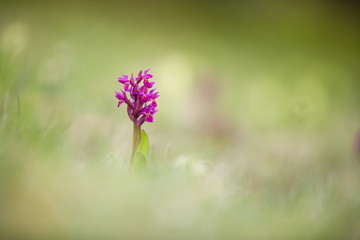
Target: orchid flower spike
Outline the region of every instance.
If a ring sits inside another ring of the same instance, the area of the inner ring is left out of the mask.
[[[156,100],[159,96],[159,92],[155,92],[154,86],[155,82],[150,82],[149,79],[153,78],[153,75],[148,73],[150,69],[144,71],[140,71],[135,78],[133,74],[129,79],[129,75],[122,75],[122,77],[118,77],[118,82],[121,83],[123,88],[118,92],[115,92],[115,96],[118,100],[118,107],[125,103],[127,106],[127,112],[130,119],[132,121],[137,125],[140,126],[145,122],[153,122],[154,117],[153,116],[157,111],[157,104]]]

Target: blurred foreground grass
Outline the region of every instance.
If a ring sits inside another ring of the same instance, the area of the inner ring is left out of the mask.
[[[359,85],[359,50],[360,34],[352,10],[322,3],[274,5],[224,2],[194,3],[182,1],[146,3],[114,2],[85,4],[51,3],[39,1],[16,3],[4,0],[0,9],[0,85],[0,238],[5,239],[282,239],[360,239],[360,185],[359,163],[352,149],[354,137],[359,127],[360,104]],[[131,126],[123,109],[117,109],[113,93],[118,87],[115,77],[152,66],[161,95],[155,123],[146,125],[152,147],[149,172],[139,174],[127,171],[126,162],[130,154]]]

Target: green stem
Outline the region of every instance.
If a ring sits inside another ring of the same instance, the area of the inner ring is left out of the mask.
[[[136,123],[136,121],[134,121],[133,128],[133,142],[132,153],[130,163],[131,166],[133,161],[133,160],[136,149],[140,142],[141,136],[141,126],[138,126]]]

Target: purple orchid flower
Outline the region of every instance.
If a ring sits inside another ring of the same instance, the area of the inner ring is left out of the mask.
[[[156,99],[159,97],[159,93],[154,91],[157,89],[150,89],[154,86],[155,82],[149,82],[149,78],[153,78],[153,75],[148,73],[150,69],[144,71],[140,71],[136,77],[132,74],[129,80],[129,75],[122,75],[122,77],[118,77],[118,81],[123,85],[123,89],[119,92],[115,92],[115,96],[118,100],[117,106],[120,107],[123,103],[127,103],[127,112],[130,118],[136,125],[140,127],[144,122],[153,122],[154,118],[153,116],[158,110],[156,109],[157,105]],[[128,97],[127,92],[129,95]]]
[[[117,105],[118,107],[123,103],[125,102],[124,92],[122,91],[120,92],[115,92],[115,96],[119,101],[118,100],[118,105]]]
[[[123,84],[127,83],[128,82],[129,82],[128,76],[126,75],[121,75],[124,77],[118,77],[118,82],[119,82]]]

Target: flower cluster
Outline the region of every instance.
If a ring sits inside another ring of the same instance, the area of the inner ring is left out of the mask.
[[[148,73],[150,69],[144,71],[140,71],[136,77],[132,74],[130,78],[126,75],[122,75],[122,77],[118,77],[118,81],[123,85],[123,89],[119,92],[115,92],[115,96],[118,100],[118,107],[123,103],[127,104],[127,112],[131,120],[139,126],[140,126],[145,122],[153,122],[153,116],[158,110],[156,109],[157,105],[156,100],[159,96],[159,93],[154,91],[157,89],[152,89],[155,82],[151,82],[148,80],[154,76]],[[130,97],[127,96],[127,92],[128,93]]]

